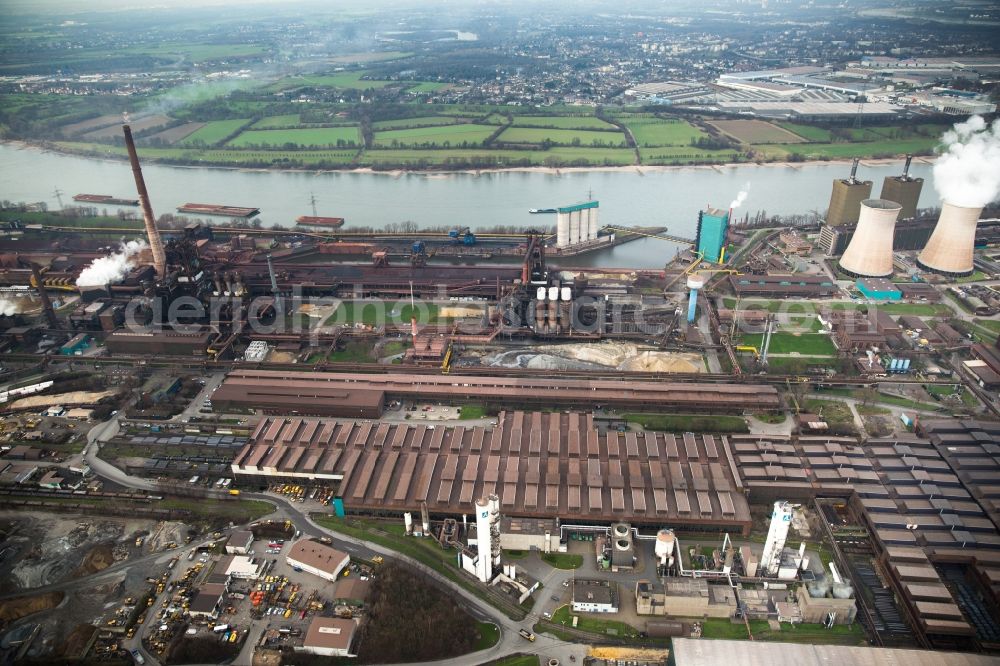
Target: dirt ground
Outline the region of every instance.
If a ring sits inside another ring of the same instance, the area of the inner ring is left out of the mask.
[[[59,582],[73,577],[101,571],[116,561],[161,549],[168,542],[183,543],[187,528],[183,523],[173,522],[168,523],[137,519],[106,518],[92,515],[72,515],[58,516],[49,512],[0,512],[0,589],[10,590],[27,589]],[[135,538],[140,535],[145,538],[142,548],[135,547]]]
[[[0,622],[4,623],[11,622],[38,612],[56,607],[64,599],[64,594],[60,592],[50,592],[45,594],[21,597],[0,601]]]
[[[82,391],[50,395],[35,396],[23,398],[11,403],[9,409],[13,410],[30,409],[60,405],[92,404],[97,402],[103,398],[117,395],[118,391],[114,390],[97,392],[88,392]]]
[[[642,350],[633,343],[610,341],[604,341],[599,343],[537,345],[500,351],[484,350],[483,355],[479,360],[482,365],[492,366],[566,370],[581,369],[601,369],[614,368],[625,371],[683,372],[688,373],[705,371],[701,354]]]

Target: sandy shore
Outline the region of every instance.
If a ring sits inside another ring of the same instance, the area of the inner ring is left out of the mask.
[[[319,169],[270,167],[260,168],[214,165],[182,165],[160,162],[153,158],[145,158],[152,164],[174,168],[227,170],[251,173],[274,172],[307,173],[369,174],[397,178],[405,176],[420,176],[430,179],[442,179],[459,175],[470,176],[490,175],[504,173],[532,173],[559,177],[563,175],[579,173],[634,173],[640,176],[656,173],[692,170],[706,170],[719,171],[730,169],[753,167],[788,168],[794,169],[824,165],[844,165],[853,163],[850,159],[813,160],[797,162],[738,162],[704,165],[643,165],[576,167],[549,167],[539,166],[483,169],[419,170],[404,169],[378,170],[366,166],[350,169]],[[94,156],[58,150],[35,143],[22,141],[3,141],[2,143],[21,149],[30,149],[62,155],[113,162],[127,161],[124,156]],[[903,155],[891,158],[861,159],[862,166],[873,166],[897,164]],[[935,159],[925,156],[914,156],[914,162],[932,164]]]

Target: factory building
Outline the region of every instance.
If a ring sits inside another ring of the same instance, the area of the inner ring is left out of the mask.
[[[859,160],[855,159],[849,178],[834,180],[826,220],[827,224],[835,227],[857,223],[860,216],[862,202],[871,197],[872,181],[860,181],[856,179],[856,173]]]
[[[287,554],[286,559],[289,566],[295,567],[329,581],[335,581],[339,575],[350,562],[349,555],[324,544],[307,539],[301,539],[293,544]]]
[[[909,666],[996,666],[996,658],[991,656],[954,652],[936,652],[913,649],[863,647],[736,640],[706,640],[686,638],[674,638],[672,642],[672,657],[676,666],[716,666],[723,664],[818,666],[829,666],[833,664],[864,666],[892,664],[905,664]]]
[[[619,595],[617,583],[605,580],[592,580],[574,579],[573,584],[571,608],[573,612],[606,613],[617,613],[619,609]]]
[[[459,518],[476,499],[496,494],[504,517],[571,520],[588,524],[627,521],[635,525],[697,525],[701,529],[733,529],[746,533],[751,523],[748,505],[724,439],[709,435],[599,432],[591,414],[502,412],[493,428],[264,417],[231,465],[238,483],[246,487],[265,487],[284,478],[325,482],[337,491],[347,514],[419,512],[424,502],[430,512]],[[548,535],[550,547],[557,535]]]
[[[729,211],[708,208],[699,213],[695,245],[696,251],[702,255],[705,261],[720,263],[724,261],[723,251],[725,247],[729,221]]]
[[[761,275],[743,274],[729,276],[729,283],[735,293],[740,296],[758,296],[772,298],[802,297],[807,298],[821,298],[835,295],[839,292],[839,288],[834,281],[822,275],[800,274],[791,275],[787,274],[773,274]]]
[[[330,657],[349,657],[353,656],[350,651],[357,625],[356,621],[352,619],[320,617],[315,617],[310,624],[303,641],[302,652],[315,655]]]
[[[902,297],[902,293],[897,285],[882,277],[876,277],[872,278],[862,278],[857,280],[855,285],[860,294],[866,299],[871,300],[878,300],[893,301],[898,300]]]
[[[170,331],[150,332],[133,331],[128,329],[119,329],[106,336],[104,343],[110,353],[116,355],[138,355],[143,356],[158,355],[181,356],[205,356],[209,345],[215,337],[214,333],[206,329],[199,332],[183,333]]]
[[[268,413],[375,418],[386,400],[438,401],[444,403],[485,402],[494,405],[582,408],[583,404],[661,410],[674,408],[699,412],[742,412],[749,409],[770,410],[779,408],[778,393],[773,387],[765,386],[685,382],[644,382],[640,381],[544,379],[450,375],[434,375],[297,372],[246,369],[230,372],[212,398],[220,410],[232,407],[263,410]],[[818,276],[795,276],[794,281],[827,280]],[[831,282],[828,293],[836,292],[836,286]]]
[[[912,178],[908,174],[912,156],[907,156],[902,176],[889,176],[884,179],[880,199],[895,202],[900,205],[899,220],[915,218],[923,183],[923,178]]]

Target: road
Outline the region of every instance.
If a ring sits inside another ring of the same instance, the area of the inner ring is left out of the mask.
[[[546,659],[557,658],[562,663],[569,663],[571,656],[581,662],[586,654],[586,646],[563,641],[544,635],[537,635],[534,643],[528,642],[517,633],[521,628],[532,632],[532,625],[539,620],[544,597],[539,597],[535,609],[522,621],[512,620],[468,591],[432,569],[409,557],[376,544],[331,531],[315,523],[304,509],[282,496],[263,493],[244,493],[242,497],[267,501],[276,507],[270,519],[291,520],[303,536],[331,538],[333,546],[355,557],[370,559],[376,554],[401,561],[448,590],[459,603],[476,619],[494,623],[502,629],[500,639],[494,647],[474,654],[477,661],[488,661],[518,652],[534,653]],[[158,490],[156,482],[127,474],[99,457],[100,444],[116,435],[120,428],[117,415],[110,420],[95,426],[88,432],[86,446],[80,457],[96,475],[121,486],[148,491]],[[94,575],[40,588],[36,591],[66,590],[91,585],[97,579],[139,564],[165,562],[175,555],[184,559],[192,549],[210,540],[206,540],[181,549],[159,553],[114,565]],[[263,624],[256,623],[247,638],[239,655],[234,661],[235,666],[250,666],[254,649],[264,629]],[[127,649],[139,648],[149,665],[156,666],[160,662],[141,648],[141,630],[125,643]],[[466,656],[433,662],[426,662],[426,666],[467,666],[470,658]],[[566,575],[555,571],[546,578],[546,585],[555,584]],[[165,592],[154,604],[148,616],[151,620],[163,602]],[[196,409],[202,404],[200,395],[193,403]],[[178,566],[172,573],[171,579],[182,567]],[[211,385],[207,385],[205,391],[211,392]]]

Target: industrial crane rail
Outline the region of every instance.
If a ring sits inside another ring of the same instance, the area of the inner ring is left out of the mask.
[[[656,239],[671,241],[683,244],[691,245],[695,245],[696,240],[670,234],[662,233],[649,233],[630,228],[611,225],[606,225],[604,229],[609,229],[615,231],[633,234]]]

